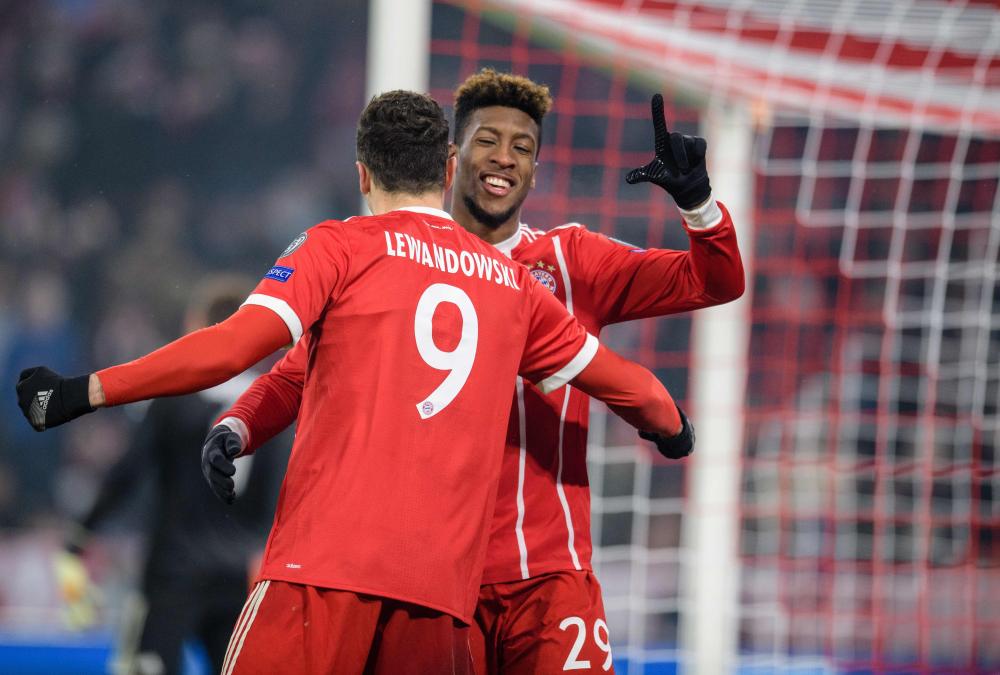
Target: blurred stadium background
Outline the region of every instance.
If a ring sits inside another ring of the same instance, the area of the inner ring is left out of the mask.
[[[104,673],[124,598],[135,577],[142,508],[131,509],[101,540],[87,560],[107,597],[98,627],[81,633],[65,629],[50,566],[67,516],[87,507],[103,470],[125,446],[138,414],[126,406],[44,435],[32,433],[15,407],[12,386],[19,368],[43,361],[71,374],[130,359],[174,337],[191,283],[214,269],[259,275],[294,235],[323,218],[358,212],[353,156],[355,120],[369,92],[399,86],[427,90],[445,104],[457,82],[484,65],[514,70],[551,86],[556,106],[546,121],[537,188],[527,201],[526,222],[545,229],[571,220],[640,245],[687,247],[675,210],[659,192],[621,180],[650,155],[649,95],[663,90],[670,127],[707,136],[714,193],[734,211],[751,283],[740,302],[700,314],[614,327],[604,339],[655,370],[697,420],[699,452],[684,465],[660,461],[600,409],[594,410],[590,454],[597,570],[603,585],[618,673],[1000,673],[1000,476],[997,465],[1000,382],[1000,2],[952,0],[518,0],[407,2],[220,0],[23,0],[0,4],[0,379],[11,387],[0,420],[0,673]],[[196,650],[188,671],[201,672]]]

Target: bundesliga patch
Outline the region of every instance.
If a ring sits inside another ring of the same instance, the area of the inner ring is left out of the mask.
[[[294,239],[283,252],[279,257],[280,258],[286,257],[290,255],[302,245],[307,240],[307,233],[303,232]]]
[[[295,269],[281,266],[274,266],[267,273],[264,278],[272,279],[284,283],[291,277]]]

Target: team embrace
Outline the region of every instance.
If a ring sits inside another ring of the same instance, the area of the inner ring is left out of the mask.
[[[608,324],[698,309],[734,300],[744,292],[744,276],[732,220],[710,191],[703,139],[667,131],[661,96],[653,97],[654,158],[625,177],[629,183],[650,182],[667,191],[678,207],[690,240],[690,250],[643,249],[623,244],[571,223],[545,230],[523,224],[520,211],[534,183],[544,117],[552,104],[547,88],[522,77],[485,70],[470,76],[456,91],[453,145],[441,106],[425,95],[395,90],[374,98],[360,115],[357,137],[358,183],[373,215],[319,222],[288,246],[236,313],[132,362],[69,379],[40,366],[23,371],[17,385],[19,405],[33,427],[42,431],[104,406],[203,390],[228,380],[285,345],[292,348],[218,419],[203,447],[202,469],[213,490],[227,503],[235,499],[233,459],[253,452],[295,421],[296,436],[259,576],[229,641],[222,673],[481,673],[614,672],[600,588],[591,566],[590,512],[585,460],[589,398],[598,397],[668,458],[681,459],[694,449],[694,427],[652,373],[601,345],[597,337]]]

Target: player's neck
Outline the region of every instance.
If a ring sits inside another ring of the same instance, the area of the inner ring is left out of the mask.
[[[419,194],[413,194],[397,192],[389,192],[373,189],[367,197],[368,206],[373,215],[379,215],[408,207],[425,207],[443,210],[444,195],[443,191],[436,191]]]
[[[453,199],[451,213],[453,218],[469,232],[490,244],[496,244],[507,240],[516,233],[520,224],[520,208],[504,222],[496,226],[491,223],[484,223],[475,217],[469,209],[464,205],[460,199]]]

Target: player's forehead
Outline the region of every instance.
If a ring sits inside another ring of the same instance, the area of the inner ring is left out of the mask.
[[[535,121],[526,113],[518,108],[497,105],[478,108],[471,113],[466,131],[466,139],[478,133],[490,133],[510,137],[526,137],[538,144],[539,128]]]

